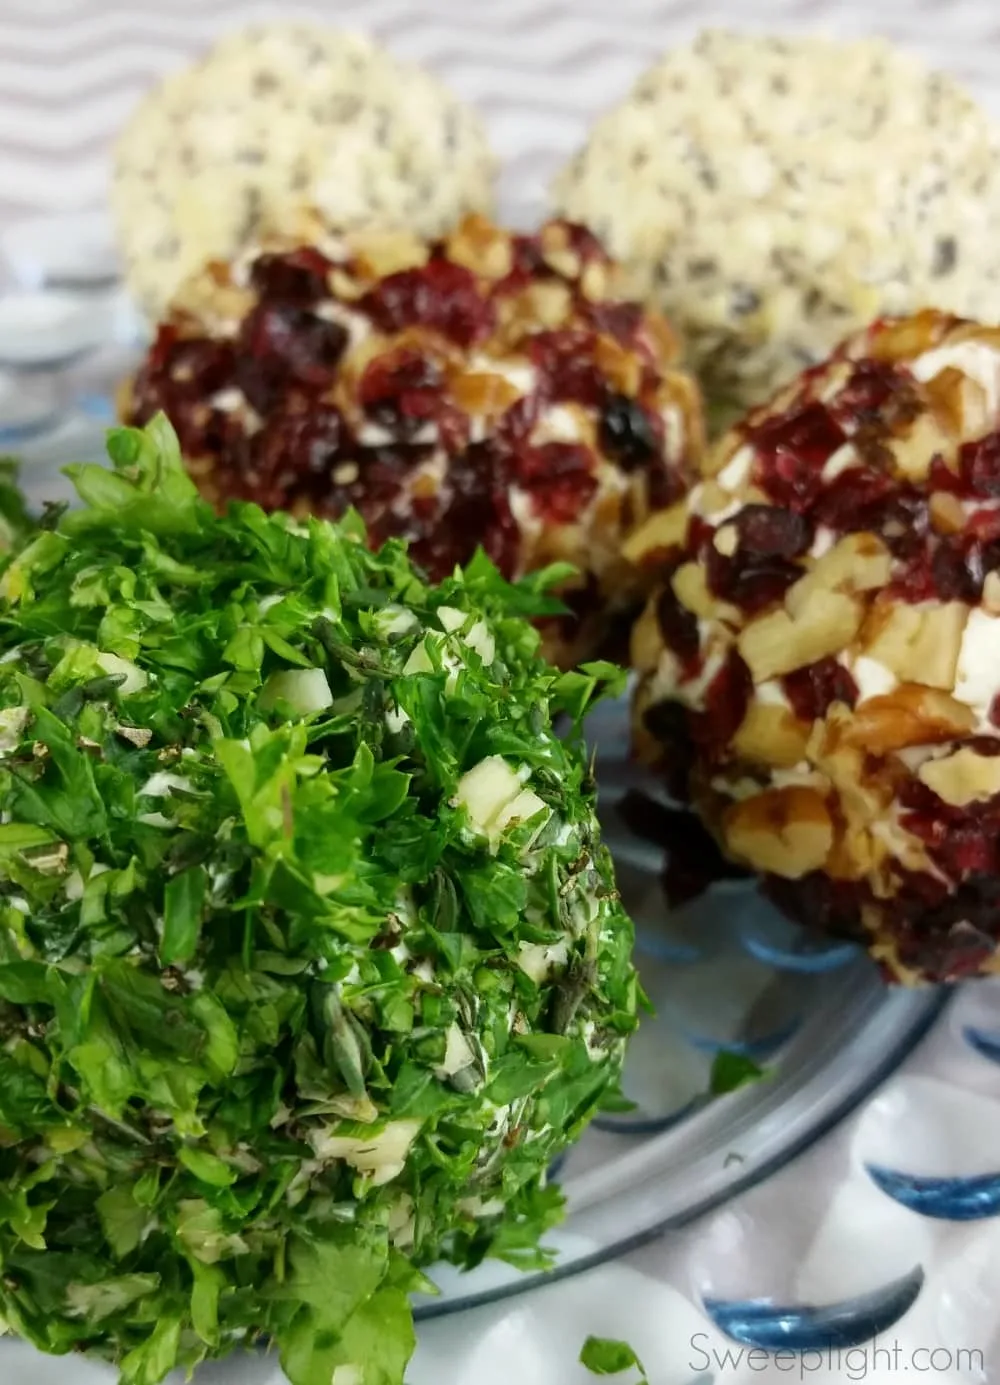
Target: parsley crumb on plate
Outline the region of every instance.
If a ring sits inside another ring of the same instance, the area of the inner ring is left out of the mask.
[[[602,1338],[591,1335],[586,1340],[581,1350],[579,1360],[594,1375],[615,1375],[634,1370],[638,1372],[639,1385],[648,1385],[645,1368],[632,1347],[626,1342],[616,1339]]]

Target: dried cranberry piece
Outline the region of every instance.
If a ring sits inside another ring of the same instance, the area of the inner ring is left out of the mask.
[[[527,276],[534,276],[545,273],[552,274],[553,272],[545,261],[538,235],[515,235],[512,240],[511,249],[513,270]]]
[[[494,284],[491,293],[491,299],[521,292],[533,282],[557,277],[554,270],[545,262],[538,237],[531,235],[515,235],[511,241],[511,268],[505,276]]]
[[[469,445],[462,454],[452,460],[448,473],[449,498],[445,507],[411,543],[411,555],[433,580],[441,580],[450,575],[455,566],[467,563],[480,545],[507,578],[516,574],[520,557],[520,534],[509,505],[508,495],[510,484],[507,459],[502,449],[488,440]]]
[[[543,617],[534,621],[545,638],[550,638],[558,645],[571,646],[577,640],[594,651],[590,657],[623,665],[628,663],[631,621],[636,613],[624,610],[614,622],[607,621],[606,602],[599,580],[593,573],[587,573],[575,586],[559,591],[559,599],[566,608],[565,613],[551,617]]]
[[[877,421],[880,412],[889,400],[897,396],[901,391],[912,392],[911,379],[889,363],[868,359],[857,362],[850,378],[835,398],[832,407],[839,420],[861,424]]]
[[[244,461],[231,478],[236,493],[268,510],[287,508],[292,497],[300,488],[313,489],[332,513],[340,513],[355,501],[353,493],[338,499],[336,487],[331,490],[330,474],[345,439],[344,423],[339,411],[334,406],[318,404],[306,410],[277,410],[270,415],[262,427],[248,442]]]
[[[927,494],[913,486],[896,482],[886,473],[859,467],[843,473],[824,489],[813,507],[812,514],[817,525],[825,525],[840,533],[869,532],[879,534],[896,558],[907,559],[923,553],[929,523]]]
[[[610,393],[607,397],[599,421],[599,442],[604,453],[619,464],[627,473],[649,467],[660,455],[659,439],[646,410],[638,401],[617,393]]]
[[[977,510],[966,518],[964,529],[966,535],[981,543],[992,543],[1000,538],[1000,510],[991,507]]]
[[[358,387],[358,399],[367,415],[405,438],[413,435],[426,420],[434,418],[440,408],[443,380],[440,368],[433,359],[409,348],[389,352],[372,360],[365,369]]]
[[[867,900],[868,892],[863,885],[835,880],[820,872],[812,872],[796,880],[767,875],[763,885],[763,892],[787,917],[812,931],[853,940],[864,940],[867,936],[861,922],[860,905]]]
[[[967,815],[953,815],[941,812],[941,802],[935,798],[927,813],[907,813],[902,820],[906,828],[925,841],[932,855],[953,879],[960,879],[969,874],[996,875],[1000,861],[995,829],[983,820],[982,815],[977,819]]]
[[[880,534],[893,556],[903,560],[916,558],[925,551],[929,524],[928,495],[912,486],[897,486],[881,504],[873,504],[869,510],[862,510],[860,517],[863,523],[851,527],[869,529]]]
[[[926,485],[928,492],[943,491],[955,494],[961,494],[965,492],[966,486],[963,478],[953,470],[938,454],[931,459]]]
[[[348,340],[348,333],[342,325],[322,319],[307,309],[287,304],[272,304],[265,301],[258,304],[244,320],[237,339],[237,381],[252,405],[261,413],[267,413],[291,386],[313,393],[329,386]]]
[[[689,811],[668,807],[649,795],[638,790],[628,790],[618,805],[618,811],[627,828],[640,838],[665,849],[668,858],[662,877],[665,896],[670,907],[676,908],[700,896],[718,881],[749,878],[749,872],[725,859],[718,845],[697,816]]]
[[[535,392],[519,399],[505,411],[497,421],[494,430],[494,437],[498,445],[504,449],[515,450],[525,446],[542,413],[545,401]]]
[[[707,585],[714,595],[748,613],[755,613],[782,599],[788,588],[802,576],[802,569],[792,561],[778,557],[757,557],[739,549],[732,555],[724,555],[712,544],[705,549]]]
[[[734,520],[739,550],[754,558],[777,558],[792,559],[804,553],[812,542],[813,533],[811,524],[801,515],[789,509],[756,504],[744,506]]]
[[[934,592],[942,601],[962,601],[973,605],[981,599],[985,574],[981,551],[976,545],[965,542],[959,537],[940,540],[933,554],[930,572]]]
[[[625,347],[634,347],[638,333],[643,321],[643,309],[640,304],[632,302],[607,302],[591,303],[587,302],[585,310],[587,319],[596,330],[613,338]]]
[[[941,803],[931,789],[915,778],[907,778],[899,786],[897,791],[900,807],[905,810],[903,821],[905,826],[932,846],[941,840],[953,820],[953,809]]]
[[[811,721],[823,718],[833,702],[842,702],[852,709],[856,704],[859,692],[851,674],[834,658],[830,656],[786,675],[783,680],[783,688],[797,717],[805,721]]]
[[[997,863],[997,852],[992,830],[987,834],[983,824],[971,822],[952,828],[939,850],[938,855],[957,876],[975,873],[991,874],[995,872]]]
[[[934,599],[939,595],[935,581],[931,562],[925,553],[916,555],[902,571],[898,573],[886,589],[887,596],[912,603],[917,603]]]
[[[443,371],[434,359],[407,347],[387,352],[371,361],[362,376],[358,389],[359,400],[367,416],[403,441],[411,440],[427,422],[433,422],[437,429],[437,439],[447,454],[456,456],[469,443],[470,419],[447,397]]]
[[[569,248],[576,252],[584,262],[596,261],[607,262],[608,257],[607,253],[599,239],[583,224],[571,221],[562,221],[561,224],[567,235]]]
[[[934,951],[933,955],[940,958],[935,967],[932,961],[929,965],[927,947],[918,946],[912,953],[907,949],[900,948],[901,961],[905,964],[922,957],[924,970],[929,972],[933,979],[950,982],[954,982],[980,975],[985,965],[997,951],[997,940],[966,924],[958,924],[951,929],[946,941]]]
[[[994,432],[976,441],[964,444],[959,453],[960,472],[967,486],[974,494],[990,497],[1000,496],[1000,432]]]
[[[137,374],[140,379],[147,377],[154,379],[159,377],[166,367],[174,350],[181,339],[177,328],[169,323],[162,323],[158,328],[152,344]],[[198,337],[193,340],[200,342],[207,341],[206,337]]]
[[[327,278],[332,263],[314,247],[303,247],[287,254],[261,254],[253,263],[250,273],[251,285],[261,297],[270,300],[281,300],[301,306],[311,305],[328,295]]]
[[[747,430],[747,438],[759,453],[758,478],[763,488],[778,502],[797,508],[808,506],[822,488],[821,471],[826,461],[846,440],[846,434],[825,406],[817,402],[809,402],[786,413]]]
[[[657,764],[668,792],[678,801],[686,801],[689,796],[689,778],[696,758],[694,744],[690,733],[688,712],[679,703],[664,701],[652,705],[643,712],[643,722],[650,735],[658,744],[662,752]]]
[[[592,500],[599,483],[593,473],[593,456],[588,448],[580,444],[564,442],[549,442],[536,447],[526,448],[517,455],[514,465],[518,481],[530,492],[535,512],[542,518],[553,523],[573,523]]]
[[[886,921],[895,937],[900,961],[932,980],[956,980],[980,971],[984,962],[996,952],[1000,926],[1000,887],[994,873],[978,871],[970,874],[959,886],[946,886],[925,876],[905,875],[893,906],[893,916]]]
[[[162,365],[169,382],[169,389],[183,397],[205,399],[225,387],[231,382],[235,358],[231,344],[203,338],[178,339],[171,347]]]
[[[385,333],[395,333],[420,324],[438,331],[459,345],[468,347],[487,336],[493,328],[495,319],[493,306],[480,292],[475,275],[465,267],[442,258],[434,258],[422,267],[400,271],[385,278],[360,300],[361,309],[368,313],[377,327]]]
[[[232,435],[239,432],[238,418],[211,404],[212,397],[233,383],[235,359],[231,344],[200,338],[179,338],[174,328],[161,328],[149,358],[137,374],[132,394],[131,417],[134,423],[143,424],[161,409],[166,413],[178,435],[182,450],[188,456],[220,455],[229,444]]]
[[[539,389],[551,400],[603,407],[610,389],[594,357],[595,338],[591,332],[581,329],[567,329],[535,333],[530,340],[530,354],[540,373]]]
[[[817,524],[825,525],[839,532],[851,532],[872,527],[873,516],[876,524],[879,508],[893,492],[894,484],[887,475],[860,467],[856,467],[842,473],[824,488],[814,507],[813,517]]]
[[[753,682],[748,668],[738,653],[731,649],[725,662],[706,690],[704,711],[691,716],[691,730],[693,738],[711,753],[724,751],[744,719],[753,690]]]
[[[688,522],[687,531],[685,538],[687,545],[693,554],[705,557],[713,546],[715,528],[700,516],[692,514]]]
[[[683,497],[687,489],[686,482],[676,467],[661,464],[651,467],[647,473],[647,494],[649,509],[653,511],[667,508]]]
[[[681,604],[674,592],[670,579],[680,562],[675,562],[666,572],[664,585],[657,598],[656,605],[657,624],[666,646],[686,664],[691,665],[697,660],[700,650],[700,640],[697,620],[693,613]]]
[[[359,470],[358,493],[360,497],[359,507],[363,512],[370,503],[387,504],[395,498],[399,490],[414,470],[429,460],[434,450],[430,444],[393,443],[374,447],[353,447],[349,455],[356,460]]]
[[[358,388],[359,400],[366,410],[388,399],[395,399],[410,393],[440,392],[443,382],[442,372],[434,359],[411,349],[405,348],[385,353],[369,362]]]

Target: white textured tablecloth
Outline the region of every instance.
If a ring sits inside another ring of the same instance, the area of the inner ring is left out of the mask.
[[[643,1357],[654,1385],[739,1385],[750,1381],[1000,1382],[1000,983],[966,988],[908,1062],[855,1114],[789,1167],[682,1232],[669,1234],[617,1263],[522,1297],[428,1324],[422,1329],[412,1385],[566,1385],[589,1378],[574,1362],[586,1333],[628,1338]],[[138,5],[96,0],[0,0],[0,232],[37,213],[74,213],[103,207],[109,141],[142,88],[221,31],[254,18],[295,14],[368,30],[404,56],[425,62],[484,112],[503,165],[502,198],[508,213],[542,205],[548,178],[582,138],[593,114],[625,93],[634,77],[662,48],[709,24],[852,34],[879,31],[961,76],[1000,115],[1000,9],[994,0],[784,0],[772,0],[363,0],[291,5],[183,0]],[[811,1321],[801,1308],[842,1304],[845,1320],[883,1324],[879,1336],[842,1353],[763,1354],[724,1337],[710,1319],[708,1300],[766,1299],[793,1307],[787,1323],[799,1340]],[[85,1363],[45,1360],[14,1342],[0,1344],[0,1383],[14,1385],[99,1385],[112,1375]],[[263,1358],[208,1369],[202,1385],[277,1385],[281,1372]],[[61,442],[69,456],[95,428],[84,422]],[[872,1167],[911,1177],[878,1187]]]

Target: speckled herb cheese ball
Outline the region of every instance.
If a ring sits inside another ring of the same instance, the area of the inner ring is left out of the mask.
[[[444,1259],[469,1269],[491,1255],[528,1268],[545,1262],[539,1239],[560,1217],[562,1197],[547,1175],[554,1159],[614,1095],[640,995],[630,956],[633,937],[600,836],[581,720],[592,699],[621,685],[610,665],[562,675],[538,657],[538,635],[523,617],[538,608],[541,579],[512,588],[483,559],[436,587],[422,580],[397,542],[371,553],[356,522],[297,521],[239,502],[218,517],[184,473],[174,435],[161,415],[144,430],[115,430],[108,439],[115,466],[70,467],[83,507],[48,517],[0,568],[0,1324],[49,1353],[90,1353],[117,1365],[121,1385],[187,1377],[203,1360],[268,1343],[292,1385],[401,1385],[414,1340],[410,1295],[433,1292],[421,1269]]]
[[[635,708],[635,741],[642,756],[668,771],[674,788],[687,795],[731,858],[763,874],[772,895],[793,917],[865,940],[892,979],[950,979],[1000,968],[1000,331],[929,311],[913,317],[875,322],[756,411],[717,444],[688,500],[649,521],[628,546],[632,559],[659,573],[660,589],[634,630],[633,655],[640,679]]]
[[[469,210],[489,211],[494,164],[480,118],[424,70],[399,61],[364,37],[300,23],[277,22],[225,36],[196,65],[170,76],[141,102],[121,135],[115,152],[112,200],[129,287],[149,317],[159,318],[180,282],[210,259],[228,259],[264,226],[282,230],[305,207],[319,211],[328,225],[341,229],[363,225],[404,226],[426,235],[439,235]]]
[[[780,38],[709,31],[688,48],[672,51],[642,77],[626,101],[603,116],[554,187],[555,209],[595,230],[634,274],[634,291],[650,296],[681,328],[708,394],[717,406],[751,407],[810,362],[823,358],[843,336],[881,314],[901,314],[932,306],[989,321],[1000,320],[1000,244],[993,230],[1000,216],[1000,140],[988,117],[957,84],[881,41],[836,42],[821,38]]]
[[[256,249],[229,266],[213,266],[185,286],[133,383],[126,416],[141,423],[163,408],[178,430],[188,467],[208,499],[248,498],[267,508],[337,516],[353,505],[365,518],[371,543],[405,537],[414,560],[435,579],[443,579],[482,545],[507,578],[560,561],[578,570],[560,589],[572,613],[545,625],[546,650],[561,665],[595,655],[617,613],[635,598],[620,551],[623,538],[652,512],[677,500],[694,474],[701,449],[700,399],[692,379],[676,366],[676,337],[662,317],[616,295],[615,268],[593,235],[567,223],[551,222],[534,235],[511,234],[480,217],[469,217],[439,243],[402,233],[371,233]]]

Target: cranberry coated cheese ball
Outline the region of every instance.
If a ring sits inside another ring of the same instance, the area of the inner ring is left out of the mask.
[[[664,319],[614,295],[614,268],[595,239],[580,228],[554,221],[532,236],[512,234],[474,216],[437,244],[399,233],[313,239],[311,244],[275,245],[225,266],[213,265],[186,285],[136,377],[125,411],[131,421],[144,422],[162,408],[175,426],[190,472],[213,503],[239,497],[298,515],[338,516],[352,506],[363,515],[373,546],[391,537],[406,538],[416,563],[441,580],[482,546],[506,577],[514,578],[554,562],[569,562],[580,570],[563,595],[574,614],[546,627],[546,650],[561,664],[594,654],[618,605],[629,597],[621,540],[652,513],[678,501],[701,454],[699,395],[691,379],[676,367],[676,341]]]
[[[169,76],[140,103],[122,132],[115,153],[112,201],[129,288],[150,319],[159,320],[183,280],[211,259],[230,259],[266,230],[286,231],[304,209],[316,209],[326,226],[342,230],[371,225],[408,228],[428,237],[442,234],[469,211],[489,212],[495,164],[480,117],[426,71],[399,60],[363,36],[300,22],[277,21],[225,35],[198,63]]]
[[[586,143],[556,181],[554,210],[591,227],[633,275],[633,291],[655,303],[677,324],[710,401],[744,409],[760,403],[807,364],[823,359],[845,335],[880,315],[909,313],[928,306],[1000,322],[1000,245],[992,230],[1000,216],[1000,137],[992,120],[957,83],[880,40],[841,41],[708,31],[691,46],[673,49],[643,75],[626,99],[596,122]]]
[[[643,758],[666,767],[731,858],[763,875],[772,897],[795,918],[865,940],[889,977],[911,983],[1000,970],[1000,331],[927,310],[915,317],[879,321],[854,336],[725,436],[705,461],[704,478],[684,501],[649,521],[627,546],[633,560],[659,569],[661,586],[634,630],[633,655],[640,677],[635,710],[636,745]]]

